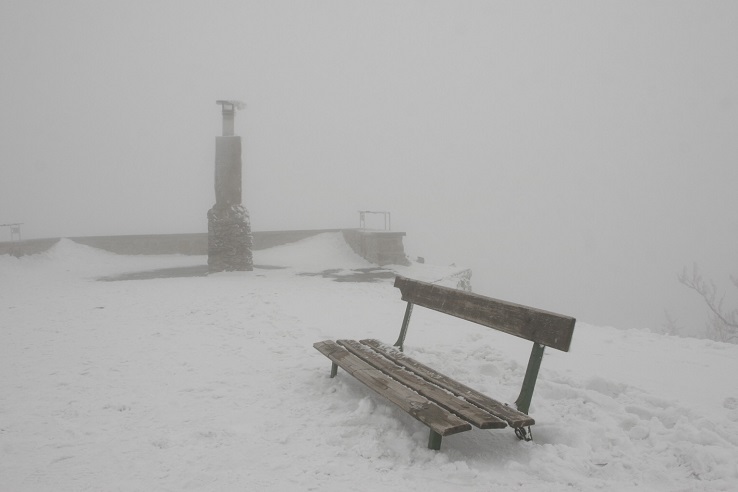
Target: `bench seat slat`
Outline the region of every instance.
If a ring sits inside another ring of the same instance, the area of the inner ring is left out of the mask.
[[[369,364],[442,407],[468,421],[477,427],[482,429],[503,428],[508,426],[506,422],[475,405],[457,397],[440,387],[410,371],[405,370],[373,349],[355,340],[337,340],[337,344],[344,347]]]
[[[397,405],[413,417],[426,425],[441,436],[445,436],[465,431],[471,430],[471,425],[457,416],[440,407],[434,403],[391,378],[339,345],[330,340],[314,343],[315,348],[358,380]]]
[[[360,341],[380,354],[424,379],[428,380],[450,392],[463,398],[505,421],[513,428],[529,426],[535,423],[533,418],[485,395],[449,377],[444,375],[398,351],[394,348],[374,339],[366,339]]]

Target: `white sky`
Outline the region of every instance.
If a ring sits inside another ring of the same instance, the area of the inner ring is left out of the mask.
[[[244,201],[252,215],[253,230],[356,227],[359,209],[391,210],[394,228],[408,232],[405,249],[432,262],[455,262],[473,267],[477,292],[562,312],[593,323],[635,327],[660,325],[666,308],[689,324],[705,316],[699,303],[676,282],[676,274],[695,261],[723,287],[738,266],[738,2],[612,1],[599,2],[389,1],[64,1],[2,0],[0,10],[0,223],[22,221],[24,237],[193,232],[206,231],[206,212],[213,204],[214,137],[221,133],[218,99],[242,99],[249,107],[236,116],[236,130],[244,139]]]

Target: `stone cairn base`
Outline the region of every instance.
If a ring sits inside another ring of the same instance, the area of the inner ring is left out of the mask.
[[[208,212],[208,266],[210,272],[235,271],[253,271],[252,240],[249,212],[241,205],[222,205],[216,204]]]

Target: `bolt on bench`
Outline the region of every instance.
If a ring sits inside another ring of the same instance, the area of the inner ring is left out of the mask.
[[[331,377],[336,376],[338,366],[430,428],[428,447],[435,450],[440,449],[442,437],[470,430],[472,424],[481,429],[512,427],[519,439],[530,440],[530,426],[536,422],[527,415],[543,355],[546,346],[563,351],[569,351],[575,323],[574,318],[494,299],[476,294],[397,276],[393,285],[401,290],[402,299],[408,303],[398,339],[392,348],[376,340],[345,340],[316,342],[313,346],[332,361]],[[480,393],[403,354],[403,346],[414,304],[422,306],[532,341],[533,345],[529,361],[515,409]]]

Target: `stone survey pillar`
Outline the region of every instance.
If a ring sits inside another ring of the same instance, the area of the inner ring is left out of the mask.
[[[216,103],[222,106],[223,122],[223,135],[216,138],[215,167],[215,189],[216,203],[208,212],[208,264],[210,272],[233,271],[253,271],[252,238],[249,213],[242,205],[241,184],[242,180],[241,137],[234,134],[235,110],[244,108],[244,104],[238,101],[228,101],[220,100]]]

